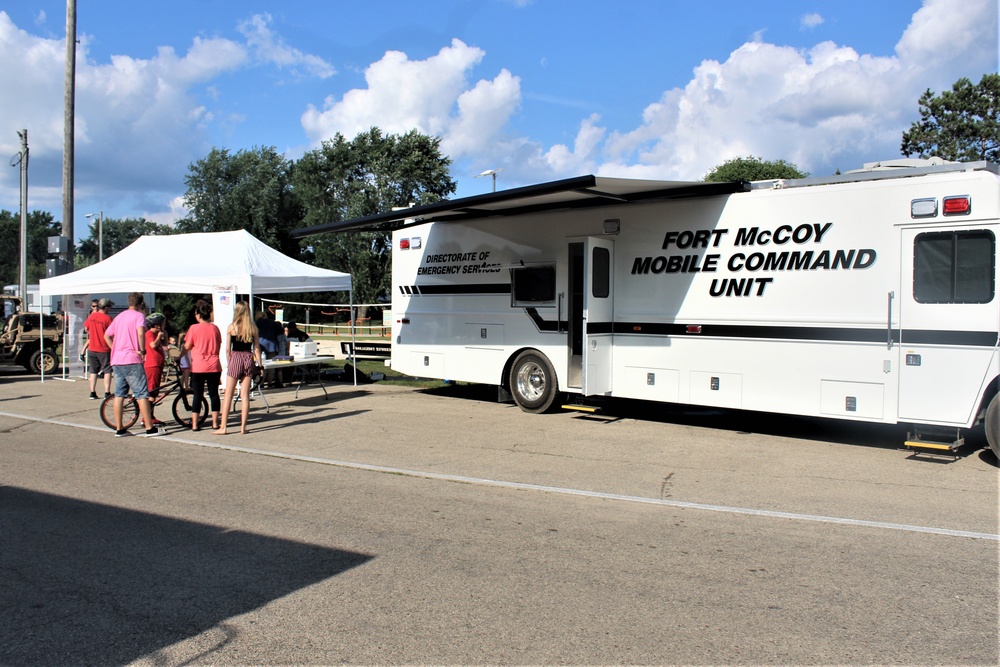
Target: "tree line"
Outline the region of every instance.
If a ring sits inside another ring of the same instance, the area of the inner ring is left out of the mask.
[[[173,225],[163,225],[141,218],[103,219],[104,258],[110,257],[142,235],[245,230],[272,247],[295,259],[353,275],[355,303],[374,303],[387,296],[390,286],[391,241],[388,232],[352,232],[319,235],[302,241],[290,237],[293,229],[378,214],[399,207],[428,204],[445,199],[457,190],[449,171],[451,160],[440,152],[441,139],[413,131],[400,135],[384,134],[376,126],[349,140],[339,133],[298,160],[288,160],[271,145],[236,151],[214,147],[206,157],[189,165],[184,202],[190,213]],[[928,89],[919,99],[920,120],[903,133],[900,151],[905,156],[1000,162],[1000,74],[986,74],[977,85],[964,77],[939,95]],[[704,180],[719,181],[804,177],[809,175],[790,162],[749,156],[730,159],[709,171]],[[28,215],[28,283],[44,278],[48,237],[61,234],[61,226],[48,212],[34,211]],[[20,248],[20,214],[0,209],[0,248]],[[82,268],[98,260],[98,228],[95,220],[76,250],[76,268]],[[0,253],[0,285],[17,283],[19,252]],[[311,301],[316,295],[301,295],[296,300]]]

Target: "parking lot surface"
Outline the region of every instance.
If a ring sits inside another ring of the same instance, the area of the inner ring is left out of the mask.
[[[11,664],[872,664],[996,664],[998,660],[998,498],[996,461],[974,431],[959,460],[916,458],[898,449],[905,428],[633,404],[612,404],[604,415],[529,415],[493,400],[489,388],[455,387],[432,391],[381,385],[330,384],[328,401],[316,386],[268,392],[269,411],[253,400],[249,434],[220,436],[168,426],[168,436],[115,438],[100,422],[84,382],[46,381],[7,370],[0,372],[0,537],[4,608],[23,610],[0,620],[0,663]]]

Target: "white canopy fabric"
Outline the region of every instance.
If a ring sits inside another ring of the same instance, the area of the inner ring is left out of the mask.
[[[239,231],[153,236],[143,236],[121,251],[99,263],[69,274],[40,280],[40,294],[47,295],[136,292],[201,293],[211,290],[213,286],[235,286],[237,293],[253,295],[296,292],[351,291],[351,275],[313,266],[291,258],[268,246],[244,230]]]

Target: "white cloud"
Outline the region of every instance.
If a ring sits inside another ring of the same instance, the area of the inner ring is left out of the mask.
[[[978,81],[983,73],[997,71],[997,6],[995,0],[925,0],[897,43],[894,55],[876,57],[840,44],[821,42],[803,50],[766,42],[762,31],[723,59],[702,61],[685,84],[665,90],[642,110],[641,120],[631,127],[605,127],[589,102],[534,94],[532,100],[547,100],[580,115],[573,141],[548,145],[512,130],[522,103],[522,73],[497,66],[485,77],[478,74],[488,54],[457,39],[424,60],[411,60],[404,52],[390,51],[364,69],[365,86],[329,97],[320,105],[309,105],[299,120],[312,147],[339,132],[348,138],[375,125],[392,134],[415,130],[442,137],[442,147],[455,162],[455,175],[502,167],[504,185],[512,186],[587,173],[666,179],[699,179],[713,166],[737,155],[755,154],[768,159],[787,159],[818,175],[897,155],[902,131],[917,117],[917,100],[924,89],[944,90],[962,75]],[[106,212],[114,202],[128,200],[129,209],[161,221],[180,214],[176,200],[189,163],[207,154],[211,132],[228,132],[256,110],[231,104],[221,80],[246,69],[268,67],[302,77],[329,79],[336,71],[328,61],[291,47],[275,32],[270,14],[258,14],[239,24],[241,39],[195,38],[185,52],[162,46],[149,58],[119,55],[97,62],[90,55],[87,35],[81,36],[77,70],[77,198],[99,201]],[[30,128],[32,208],[61,209],[62,114],[64,43],[22,31],[0,10],[0,90],[20,92],[0,96],[0,128]],[[18,207],[17,169],[0,170],[0,209]],[[15,132],[0,133],[0,157],[9,157],[19,149]],[[803,28],[820,26],[821,15],[807,15],[800,20]]]
[[[473,89],[461,93],[457,100],[458,113],[451,120],[443,137],[442,146],[443,152],[456,158],[486,153],[488,147],[498,141],[500,133],[520,103],[520,79],[504,69],[500,74],[491,81],[480,80]]]
[[[928,77],[951,79],[930,88],[939,89],[944,85],[950,86],[957,78],[970,72],[982,74],[997,71],[998,4],[995,0],[925,0],[924,4],[914,15],[912,21],[896,47],[896,54],[902,62]]]
[[[88,35],[81,35],[77,50],[75,164],[75,197],[78,202],[96,201],[107,213],[116,206],[128,211],[162,211],[146,215],[151,219],[166,219],[174,209],[164,203],[179,195],[188,164],[204,156],[210,147],[209,131],[216,127],[226,128],[241,123],[242,115],[205,106],[218,94],[211,81],[257,64],[290,69],[321,78],[330,76],[334,69],[322,60],[287,47],[269,28],[270,17],[261,14],[240,25],[245,43],[219,37],[195,38],[184,54],[162,46],[149,59],[113,54],[108,61],[96,62],[90,55]],[[65,40],[35,36],[17,27],[4,11],[0,15],[0,90],[21,92],[0,96],[0,127],[29,128],[30,170],[30,207],[61,211]],[[0,208],[17,209],[19,186],[16,170],[0,170]],[[0,155],[11,155],[19,149],[15,133],[0,135]]]
[[[454,39],[451,44],[425,60],[410,60],[404,52],[390,51],[364,71],[367,88],[351,90],[338,99],[331,96],[326,99],[322,111],[311,104],[301,118],[303,128],[315,146],[338,133],[349,138],[376,125],[386,133],[401,134],[414,129],[426,134],[442,137],[443,149],[454,159],[487,151],[518,107],[521,99],[519,78],[504,69],[492,81],[480,80],[470,90],[466,74],[486,55],[482,50]]]
[[[309,75],[325,79],[336,74],[335,68],[329,63],[317,56],[306,54],[285,44],[283,40],[270,29],[272,18],[270,14],[265,13],[256,15],[239,25],[239,30],[247,40],[247,44],[258,62],[270,63],[282,68],[291,68],[294,73],[300,67],[304,68]]]
[[[769,159],[787,159],[816,174],[857,167],[863,162],[897,156],[902,133],[917,116],[917,100],[924,89],[942,90],[964,75],[977,81],[986,72],[995,71],[997,59],[997,6],[994,0],[927,0],[902,36],[892,57],[877,57],[858,53],[853,49],[826,41],[804,51],[758,41],[749,42],[732,52],[725,62],[706,60],[699,65],[686,86],[665,91],[659,100],[645,107],[642,124],[630,130],[611,132],[602,144],[590,152],[601,151],[598,173],[609,175],[657,178],[698,179],[719,163],[735,156],[753,154]],[[569,154],[563,146],[545,151],[539,147],[536,154],[525,159],[525,171],[532,171],[544,156],[552,168],[550,178],[574,175],[563,169],[580,164],[558,158]],[[581,121],[581,130],[592,125],[591,118]],[[508,169],[508,177],[515,177],[517,169]]]
[[[818,13],[805,14],[801,19],[800,24],[803,29],[811,29],[823,24],[825,19]]]
[[[596,167],[598,155],[597,151],[607,132],[605,128],[599,126],[600,116],[593,114],[583,121],[578,132],[572,149],[562,144],[558,144],[549,149],[544,156],[545,165],[554,172],[568,174],[572,173],[579,174],[593,171]]]

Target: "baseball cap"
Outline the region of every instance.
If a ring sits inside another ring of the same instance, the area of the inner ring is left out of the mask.
[[[113,307],[115,303],[108,298],[102,298],[99,302],[98,307],[101,308]]]

